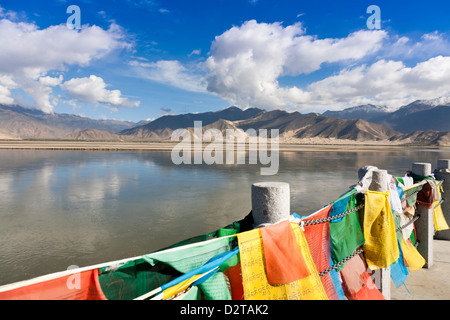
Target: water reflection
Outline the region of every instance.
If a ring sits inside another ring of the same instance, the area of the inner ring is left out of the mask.
[[[342,152],[335,151],[311,152],[281,152],[279,172],[273,176],[261,176],[259,165],[220,165],[172,165],[169,152],[112,152],[88,151],[0,150],[0,254],[1,260],[0,285],[66,269],[70,265],[84,266],[144,254],[187,238],[214,230],[244,217],[251,209],[251,184],[261,181],[278,181],[289,182],[291,189],[291,209],[301,214],[308,214],[334,200],[357,181],[357,169],[369,164],[388,170],[391,174],[402,175],[411,168],[411,162],[431,162],[434,168],[438,159],[449,159],[449,150],[397,150],[386,151]]]

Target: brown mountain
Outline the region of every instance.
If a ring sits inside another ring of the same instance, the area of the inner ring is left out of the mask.
[[[400,108],[395,111],[389,112],[387,108],[382,106],[364,105],[352,107],[339,111],[325,111],[323,115],[345,119],[363,119],[370,122],[380,124],[384,126],[403,133],[412,133],[416,131],[439,131],[446,132],[450,131],[450,99],[446,97],[427,100],[418,100],[411,103]]]
[[[60,114],[46,114],[40,111],[13,106],[0,106],[0,138],[16,138],[56,139],[111,141],[170,141],[172,134],[176,129],[184,128],[193,133],[194,121],[202,121],[203,131],[211,128],[218,129],[224,136],[227,129],[247,131],[249,129],[279,129],[280,143],[346,143],[432,145],[450,145],[450,133],[430,130],[403,133],[385,126],[360,119],[343,119],[312,113],[304,114],[297,112],[288,112],[280,110],[269,111],[253,108],[243,110],[236,107],[230,107],[219,111],[194,114],[187,114],[164,116],[153,121],[139,125],[129,122],[95,120],[74,115]],[[412,114],[424,111],[422,109]]]
[[[358,119],[347,120],[320,115],[315,113],[303,114],[297,112],[289,113],[278,110],[264,113],[254,119],[241,122],[238,127],[245,129],[252,128],[279,129],[281,138],[293,138],[300,139],[317,137],[322,138],[342,139],[360,141],[377,141],[386,140],[399,133],[377,124],[370,123],[364,120]]]
[[[86,129],[84,130],[78,131],[71,134],[70,134],[64,138],[70,140],[83,140],[87,141],[91,140],[102,141],[113,141],[122,140],[121,136],[103,130],[91,129]]]
[[[211,128],[215,128],[223,132],[227,129],[241,129],[245,131],[249,129],[253,129],[257,130],[262,129],[279,129],[280,142],[298,142],[303,139],[317,138],[332,139],[349,140],[361,142],[366,141],[388,141],[391,137],[400,135],[400,133],[377,124],[370,123],[364,120],[359,119],[347,120],[320,115],[315,113],[303,114],[296,112],[291,113],[280,110],[267,111],[256,109],[252,109],[253,117],[249,117],[249,113],[236,107],[232,107],[213,114],[218,119],[213,122],[209,121],[214,118],[212,114],[208,114],[208,122],[202,124],[204,130]],[[195,122],[204,119],[201,114],[197,114],[195,118],[190,114],[183,118],[183,115],[176,116],[176,118],[164,117],[165,128],[158,123],[158,119],[149,124],[123,131],[119,133],[122,136],[127,136],[127,138],[157,140],[170,140],[172,132],[176,129],[181,128],[187,128],[191,131]],[[233,113],[235,121],[227,119],[220,118],[221,116]],[[185,124],[185,127],[178,127],[172,124],[171,119],[174,119],[177,124]]]
[[[243,110],[233,106],[216,112],[195,113],[197,114],[192,113],[177,115],[167,115],[159,118],[147,124],[122,131],[120,134],[123,135],[134,136],[138,138],[149,139],[170,139],[172,131],[181,128],[194,127],[194,121],[202,121],[202,125],[206,126],[220,120],[236,121],[250,119],[260,114],[265,111],[255,108]]]
[[[446,146],[450,146],[450,132],[442,132],[429,130],[427,131],[418,131],[411,133],[395,135],[389,139],[394,142],[398,142],[402,144],[411,145],[427,145]]]
[[[0,105],[0,129],[1,133],[14,138],[31,139],[63,139],[68,135],[86,129],[94,129],[106,131],[110,133],[114,133],[136,125],[132,122],[109,120],[96,120],[71,114],[54,113],[52,114],[45,113],[36,109],[25,108],[18,106],[10,106]]]

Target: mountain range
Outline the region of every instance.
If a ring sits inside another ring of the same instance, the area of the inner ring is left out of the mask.
[[[96,120],[70,114],[48,114],[35,109],[30,109],[17,106],[8,106],[0,105],[0,139],[54,139],[112,141],[120,140],[129,141],[170,141],[173,130],[181,128],[192,130],[195,121],[202,121],[203,131],[213,127],[224,133],[226,129],[278,129],[281,143],[365,143],[433,145],[450,145],[450,101],[434,100],[416,101],[392,112],[385,107],[366,105],[353,107],[340,111],[327,111],[322,114],[312,113],[287,112],[282,110],[273,110],[269,111],[256,108],[242,109],[233,106],[216,112],[193,113],[163,116],[155,120],[136,123],[127,121],[105,120]]]
[[[0,105],[0,136],[13,138],[32,139],[66,139],[69,135],[81,130],[90,129],[96,129],[111,133],[115,133],[132,127],[136,125],[134,122],[110,120],[96,120],[76,115],[70,114],[55,113],[49,114],[36,109],[26,108],[16,105],[12,106]]]
[[[372,104],[348,108],[341,111],[326,111],[322,115],[344,119],[352,119],[356,118],[363,119],[370,122],[380,124],[394,130],[404,133],[412,133],[416,131],[425,131],[429,130],[442,131],[446,132],[450,131],[450,99],[442,99],[422,100],[418,100],[402,107],[395,111],[389,112],[387,107],[371,105]]]

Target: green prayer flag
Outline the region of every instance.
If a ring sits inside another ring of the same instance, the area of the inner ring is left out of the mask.
[[[423,186],[424,185],[422,185],[412,188],[409,189],[404,192],[404,195],[406,199],[408,206],[411,207],[415,205],[417,198],[417,196],[418,192],[422,190]]]
[[[332,257],[335,264],[349,256],[358,248],[364,244],[364,236],[360,224],[358,211],[343,216],[342,220],[330,222],[330,237],[331,241]],[[346,198],[342,197],[336,201],[333,205],[340,205],[347,211],[354,209],[357,205],[356,192],[350,192]],[[339,272],[344,266],[344,265],[337,269]]]
[[[173,251],[165,252],[171,249],[185,247],[189,245],[232,235],[238,233],[247,222],[249,216],[245,219],[231,224],[225,227],[209,233],[187,239],[148,255],[146,255],[147,259],[143,258],[139,258],[117,266],[100,268],[99,280],[102,290],[108,300],[131,300],[152,291],[182,275],[189,269],[189,265],[185,268],[179,268],[182,263],[174,263],[172,258],[169,257],[169,264],[164,261]],[[220,271],[201,285],[202,294],[199,293],[199,288],[191,292],[187,297],[203,297],[209,299],[220,297],[225,300],[229,298],[229,291],[227,287],[222,285],[227,282],[223,273],[228,267],[236,265],[239,261],[239,255],[235,255],[220,266]],[[213,244],[213,252],[202,257],[202,254],[197,253],[200,262],[205,261],[212,255],[213,255],[217,245],[227,248],[233,247],[232,237],[222,242]],[[195,247],[191,247],[191,253],[197,251]],[[179,251],[185,255],[187,251]]]
[[[224,237],[174,248],[145,255],[143,257],[150,265],[154,265],[160,262],[167,264],[183,274],[200,267],[211,259],[222,253],[232,250],[235,241],[235,237]],[[227,284],[227,280],[222,271],[219,271],[199,286],[207,300],[231,300],[231,294]],[[235,264],[239,260],[233,260]]]

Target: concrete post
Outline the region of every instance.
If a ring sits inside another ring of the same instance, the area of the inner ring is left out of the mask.
[[[372,173],[372,179],[371,183],[368,190],[381,192],[386,194],[388,187],[388,177],[387,172],[386,170],[374,169]]]
[[[442,210],[445,218],[448,224],[450,223],[450,163],[450,159],[440,159],[437,163],[437,168],[434,173],[436,180],[444,180],[442,185],[443,191],[442,197],[447,199],[441,205]],[[437,231],[435,235],[435,239],[444,240],[450,240],[450,230],[443,230],[441,231]]]
[[[256,228],[274,224],[283,220],[289,219],[290,215],[290,189],[288,183],[276,182],[263,182],[259,183],[252,184],[252,212],[254,223],[254,227]]]
[[[421,216],[415,223],[418,245],[417,249],[426,261],[425,268],[430,268],[433,264],[433,241],[434,231],[433,212],[433,208],[429,209],[422,206],[416,206],[416,214]],[[419,175],[426,176],[431,175],[431,163],[412,163],[412,173]]]
[[[375,283],[387,301],[391,299],[391,286],[390,267],[376,270],[371,274],[375,276]],[[372,171],[372,180],[368,190],[381,192],[386,193],[388,189],[388,175],[386,170],[381,170],[377,169]]]

